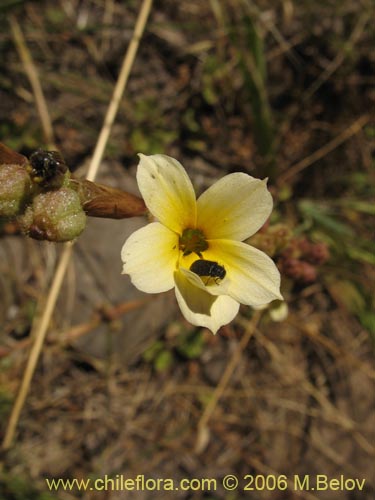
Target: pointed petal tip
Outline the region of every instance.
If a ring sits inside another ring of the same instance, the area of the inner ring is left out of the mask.
[[[216,335],[218,331],[221,327],[220,327],[216,329],[208,328],[207,329],[214,335]]]

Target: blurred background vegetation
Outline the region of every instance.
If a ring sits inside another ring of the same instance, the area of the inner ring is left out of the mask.
[[[126,305],[138,297],[129,286],[124,295],[103,293],[100,299],[86,298],[87,280],[93,278],[97,288],[105,291],[105,275],[115,266],[97,240],[102,237],[96,225],[86,247],[77,247],[77,258],[85,264],[71,273],[61,300],[70,304],[71,315],[57,311],[20,425],[15,446],[6,454],[0,481],[1,500],[127,498],[127,493],[47,492],[44,477],[96,477],[119,474],[158,477],[222,477],[226,474],[260,473],[344,475],[367,478],[364,492],[330,492],[329,497],[293,492],[247,492],[246,498],[267,499],[322,498],[360,500],[373,498],[374,424],[374,264],[375,42],[373,1],[245,0],[156,0],[106,152],[103,180],[115,184],[134,179],[137,153],[166,153],[181,160],[199,193],[224,174],[240,170],[268,180],[276,204],[270,223],[251,242],[276,259],[283,276],[283,294],[290,310],[281,323],[271,312],[265,312],[212,416],[206,442],[195,448],[199,420],[253,314],[246,307],[232,324],[222,328],[216,337],[183,321],[170,296],[165,307],[155,302],[155,323],[135,327]],[[38,1],[6,0],[0,1],[0,141],[24,155],[46,144],[33,95],[10,28],[11,18],[19,23],[39,76],[51,116],[56,143],[72,170],[80,174],[92,153],[141,1],[90,0]],[[17,234],[17,228],[2,222],[0,245],[0,435],[4,430],[28,354],[30,326],[36,313],[36,301],[46,293],[59,246],[32,242]],[[206,498],[242,498],[242,493],[217,490]],[[92,332],[103,341],[94,353],[85,335]],[[126,221],[110,227],[109,239],[126,231]],[[203,493],[177,493],[175,498],[202,498]],[[120,261],[115,269],[118,288],[123,284]],[[116,342],[124,343],[124,355],[118,353]],[[119,301],[126,306],[112,312]],[[140,304],[141,314],[152,314]],[[138,345],[128,349],[128,340]]]

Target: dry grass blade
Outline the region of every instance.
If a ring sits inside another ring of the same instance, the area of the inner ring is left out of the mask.
[[[306,100],[310,98],[321,86],[324,82],[328,80],[344,61],[348,53],[350,53],[349,49],[352,49],[355,44],[360,38],[366,25],[369,20],[369,15],[366,11],[359,19],[352,33],[347,42],[341,51],[337,55],[327,66],[322,73],[308,89],[304,98]]]
[[[300,172],[325,156],[331,152],[351,137],[356,134],[367,124],[370,119],[370,115],[362,115],[339,135],[307,157],[292,166],[278,177],[278,183],[282,184]]]
[[[54,137],[52,125],[47,105],[40,82],[37,70],[27,46],[19,24],[14,16],[10,16],[9,20],[15,44],[21,60],[24,66],[25,73],[29,79],[35,98],[35,102],[42,125],[45,140],[49,148],[54,149]]]
[[[11,445],[21,411],[29,390],[30,385],[40,354],[48,327],[56,302],[65,273],[72,251],[72,243],[67,243],[56,270],[52,284],[40,322],[36,322],[33,326],[31,334],[35,339],[34,343],[31,350],[18,394],[12,410],[2,445],[3,449],[7,449]]]
[[[72,252],[72,243],[65,244],[49,294],[47,298],[46,305],[41,319],[35,327],[35,341],[32,347],[19,392],[12,410],[2,445],[2,449],[8,449],[12,442],[23,406],[28,393],[31,382],[42,348],[48,327],[61,287]],[[132,38],[125,55],[119,76],[103,124],[89,169],[87,177],[90,180],[94,180],[96,176],[109,136],[135,57],[152,5],[152,0],[144,0],[141,7]]]
[[[152,6],[152,0],[144,0],[140,10],[138,18],[135,27],[133,35],[124,58],[118,79],[105,117],[103,126],[98,139],[87,175],[87,179],[93,181],[95,178],[106,147],[113,122],[118,110],[122,95],[127,83],[139,44],[141,38]]]
[[[235,369],[239,362],[241,355],[254,333],[261,318],[261,311],[256,311],[252,319],[247,326],[245,333],[228,363],[226,368],[215,390],[198,423],[198,433],[196,447],[196,451],[199,453],[206,445],[208,436],[207,425],[220,399],[223,395],[226,388]]]
[[[301,64],[301,60],[293,49],[292,44],[287,40],[286,40],[273,21],[266,16],[262,16],[262,14],[258,7],[253,3],[247,2],[242,0],[245,7],[250,13],[256,17],[273,36],[280,48],[282,53],[286,53],[289,58],[293,63],[294,65],[298,66]]]
[[[65,345],[71,343],[77,339],[89,333],[103,322],[103,320],[109,322],[117,319],[129,312],[139,308],[150,302],[151,299],[143,299],[124,302],[112,307],[104,308],[97,312],[94,312],[91,318],[87,321],[73,326],[67,331],[59,332],[58,336],[49,339],[49,344]],[[11,348],[0,347],[0,358],[8,356],[13,352],[22,350],[28,348],[32,343],[32,338],[28,337],[23,340],[17,342],[15,346]]]

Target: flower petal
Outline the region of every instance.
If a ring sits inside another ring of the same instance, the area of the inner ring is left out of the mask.
[[[124,264],[123,269],[123,274],[129,274],[132,282],[139,290],[148,293],[157,293],[166,291],[174,287],[174,279],[173,274],[177,264],[179,254],[178,243],[178,236],[160,223],[154,222],[136,231],[128,238],[123,246],[121,253],[121,257]]]
[[[267,188],[266,182],[252,177],[244,173],[233,173],[222,178],[205,191],[197,200],[197,227],[202,230],[208,239],[219,238],[242,241],[250,236],[260,229],[271,213],[273,204],[272,197]]]
[[[230,297],[224,295],[215,297],[198,287],[194,286],[190,280],[186,277],[184,273],[176,270],[175,275],[176,288],[175,289],[176,297],[182,313],[187,321],[197,326],[202,326],[210,329],[214,335],[220,327],[230,322],[235,317],[238,312],[239,307],[239,303],[234,300]]]
[[[280,302],[282,303],[277,303],[276,307],[274,307],[270,308],[269,313],[269,314],[271,318],[274,322],[281,322],[285,320],[288,316],[288,306],[286,302]]]
[[[139,188],[148,209],[159,221],[170,229],[180,234],[186,228],[194,228],[196,221],[196,199],[194,189],[190,180],[185,170],[178,161],[168,156],[159,154],[155,155],[147,156],[140,154],[140,161],[137,171],[137,180]]]
[[[275,264],[270,257],[261,251],[247,244],[235,241],[225,240],[211,240],[208,242],[210,246],[209,252],[205,252],[205,257],[220,262],[224,267],[226,271],[226,277],[211,292],[213,294],[225,292],[238,302],[252,306],[258,306],[266,304],[276,299],[283,300],[280,291],[280,274]]]

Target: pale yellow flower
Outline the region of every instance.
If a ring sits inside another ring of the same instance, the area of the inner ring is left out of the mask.
[[[122,248],[123,274],[129,274],[132,282],[139,290],[149,293],[160,293],[174,288],[179,306],[185,318],[194,325],[208,327],[214,334],[223,325],[229,323],[237,314],[240,303],[252,306],[262,306],[276,299],[282,299],[280,292],[280,274],[273,261],[261,251],[242,242],[260,229],[272,212],[272,199],[265,182],[243,173],[232,173],[217,181],[196,200],[194,189],[186,172],[178,160],[160,154],[150,156],[141,155],[137,173],[138,186],[148,209],[157,220],[138,230],[129,237]],[[202,264],[202,260],[216,263],[204,277],[201,267],[209,269],[210,263]],[[189,269],[197,260],[201,261],[195,269],[198,274]]]

